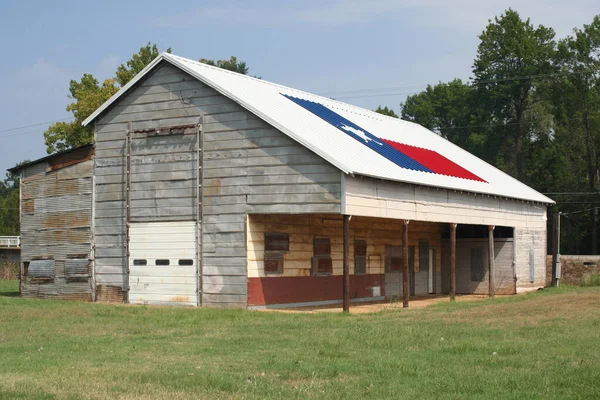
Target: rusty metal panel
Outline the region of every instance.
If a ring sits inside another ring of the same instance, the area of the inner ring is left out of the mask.
[[[64,261],[64,269],[66,278],[74,278],[89,277],[90,273],[90,260],[86,258],[84,259],[68,259]]]
[[[122,288],[117,286],[98,285],[96,289],[96,300],[103,302],[123,302],[124,298],[124,294]]]
[[[55,261],[50,259],[45,260],[34,260],[30,262],[28,270],[28,276],[32,278],[40,278],[45,279],[54,278],[55,274]]]
[[[21,188],[21,206],[23,211],[21,219],[22,262],[29,262],[28,273],[22,280],[22,296],[27,297],[68,299],[91,301],[92,281],[90,277],[89,259],[91,248],[92,171],[91,148],[78,152],[76,151],[67,155],[51,156],[44,161],[24,167]],[[83,261],[74,260],[72,255],[80,255]],[[85,264],[88,271],[82,270]]]

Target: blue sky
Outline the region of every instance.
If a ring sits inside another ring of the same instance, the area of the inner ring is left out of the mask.
[[[534,23],[553,27],[560,38],[567,35],[575,28],[591,22],[594,14],[600,14],[600,4],[595,0],[550,1],[534,0],[505,1],[495,0],[375,0],[235,1],[231,0],[125,1],[23,1],[0,4],[0,43],[4,56],[0,68],[0,172],[22,160],[46,156],[43,134],[48,121],[67,119],[71,115],[66,110],[69,81],[90,72],[100,80],[113,76],[117,66],[126,61],[148,41],[158,44],[161,51],[171,46],[174,54],[190,58],[222,59],[234,55],[248,63],[251,73],[272,81],[373,109],[380,105],[392,106],[396,112],[407,94],[421,91],[426,84],[458,78],[468,79],[478,43],[478,36],[492,18],[511,6]],[[30,125],[37,125],[24,129],[13,129]]]

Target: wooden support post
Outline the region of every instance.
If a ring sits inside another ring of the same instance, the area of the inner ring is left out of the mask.
[[[450,297],[451,301],[455,301],[456,291],[456,235],[457,223],[451,223],[450,226],[450,287]]]
[[[343,218],[343,312],[349,312],[350,304],[350,295],[349,262],[349,215],[344,215]]]
[[[494,226],[490,225],[488,227],[489,232],[488,237],[489,237],[488,242],[489,264],[488,272],[489,274],[489,296],[494,298],[495,294],[494,268],[495,249],[494,246]]]
[[[408,309],[409,305],[410,291],[409,275],[410,277],[409,268],[408,235],[408,228],[409,220],[404,220],[403,228],[402,233],[403,233],[402,242],[402,249],[403,271],[403,307]]]
[[[552,243],[552,272],[551,287],[559,287],[560,267],[560,218],[561,212],[555,212],[553,216]]]

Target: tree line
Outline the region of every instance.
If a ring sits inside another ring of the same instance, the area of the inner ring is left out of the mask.
[[[479,37],[480,41],[472,68],[473,77],[468,83],[458,79],[427,86],[424,91],[410,96],[400,106],[401,118],[419,123],[556,201],[558,205],[549,212],[563,212],[561,250],[562,254],[598,254],[598,208],[600,204],[600,16],[593,17],[591,23],[575,29],[567,38],[557,39],[553,29],[542,25],[534,26],[529,19],[523,19],[516,10],[508,9],[505,13],[491,20]],[[377,111],[387,115],[395,116],[394,110],[379,107]]]
[[[600,205],[600,31],[600,16],[593,17],[591,23],[575,29],[567,38],[557,38],[553,29],[542,25],[534,26],[529,19],[523,19],[516,10],[510,9],[491,20],[479,37],[480,41],[472,68],[473,78],[466,83],[459,79],[427,86],[424,91],[410,96],[400,106],[400,118],[417,122],[537,190],[556,200],[558,205],[550,210],[564,213],[563,224],[562,253],[597,254],[598,237],[597,210]],[[73,121],[54,123],[44,134],[48,154],[89,143],[93,140],[92,128],[80,125],[87,117],[160,54],[157,45],[148,43],[127,62],[118,66],[114,76],[101,82],[89,73],[69,83],[69,97],[73,101],[66,107],[73,115]],[[0,183],[0,234],[18,234],[18,179],[8,173],[6,181]],[[233,56],[228,60],[198,60],[204,63],[244,74],[250,70],[247,64]],[[394,110],[387,107],[378,107],[377,112],[398,118]]]

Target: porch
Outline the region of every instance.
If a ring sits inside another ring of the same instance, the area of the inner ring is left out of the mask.
[[[512,237],[496,238],[490,243],[488,226],[462,225],[458,239],[456,225],[440,223],[354,216],[350,218],[333,214],[263,214],[247,216],[248,308],[255,309],[334,306],[343,302],[345,292],[349,303],[360,304],[382,301],[391,302],[402,301],[407,307],[409,298],[452,297],[457,294],[490,294],[490,260],[490,245],[493,253],[494,280],[501,278],[503,294],[514,294],[514,273]],[[502,236],[513,235],[511,228],[503,230]],[[452,246],[456,263],[452,262]],[[344,274],[345,259],[348,273]],[[454,235],[454,245],[450,240]]]

